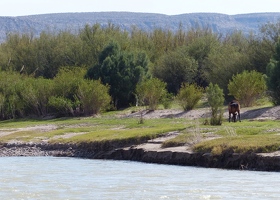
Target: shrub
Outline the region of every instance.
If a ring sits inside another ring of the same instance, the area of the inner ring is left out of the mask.
[[[275,51],[276,50],[275,54],[268,65],[266,71],[268,77],[267,80],[268,86],[271,93],[273,103],[276,105],[280,105],[280,75],[279,77],[280,71],[280,39],[279,39],[276,45]]]
[[[48,106],[49,106],[55,110],[56,110],[57,114],[60,115],[67,115],[71,113],[73,115],[74,115],[73,104],[69,99],[63,97],[59,97],[51,96],[49,99]]]
[[[200,87],[194,84],[183,83],[182,85],[176,98],[177,98],[178,101],[180,106],[185,110],[183,111],[191,110],[195,107],[201,98],[203,94],[203,88]]]
[[[257,99],[261,97],[263,95],[267,88],[266,86],[266,82],[264,77],[261,73],[254,71],[244,71],[244,72],[240,74],[234,75],[228,85],[229,94],[232,95],[241,102],[244,106],[248,107],[253,105]]]
[[[149,110],[156,110],[161,99],[165,97],[167,93],[166,87],[166,83],[165,83],[160,80],[156,78],[152,78],[137,84],[136,88],[136,92],[140,103],[142,105],[147,105]]]
[[[97,114],[103,109],[103,110],[110,104],[111,98],[109,94],[109,86],[104,86],[106,85],[101,84],[100,80],[85,80],[83,81],[82,81],[79,87],[79,91],[78,94],[81,104],[82,107],[86,115]]]
[[[210,124],[213,125],[221,125],[222,123],[222,108],[224,101],[224,97],[223,90],[219,88],[219,87],[216,83],[214,86],[211,82],[210,84],[206,89],[206,93],[208,101],[209,106],[210,104],[211,110],[211,117]]]
[[[164,109],[168,109],[171,108],[172,101],[174,96],[170,93],[168,93],[162,98],[161,102],[164,108]]]

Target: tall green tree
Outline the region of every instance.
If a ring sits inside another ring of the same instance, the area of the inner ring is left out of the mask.
[[[99,59],[99,64],[96,65],[88,70],[87,77],[92,78],[97,80],[100,79],[103,84],[110,86],[110,94],[113,98],[114,104],[117,108],[120,107],[129,105],[129,103],[132,103],[135,98],[134,96],[135,90],[137,83],[143,79],[146,75],[148,71],[149,60],[147,56],[144,52],[132,52],[122,51],[119,44],[113,41],[106,46],[100,54]]]
[[[21,98],[22,87],[23,77],[18,74],[19,73],[9,72],[0,72],[0,89],[1,111],[0,118],[3,119],[7,119],[16,118],[24,116],[24,111],[25,105]]]
[[[192,57],[188,56],[188,53],[186,48],[179,48],[175,51],[171,51],[166,53],[159,59],[158,64],[153,67],[152,71],[153,75],[163,81],[167,83],[167,87],[168,91],[174,94],[177,94],[180,89],[181,86],[183,82],[190,83],[194,83],[197,74],[198,66],[197,62]]]
[[[276,105],[280,105],[280,65],[280,39],[279,39],[276,45],[276,52],[270,62],[267,67],[267,74],[268,80],[267,78],[268,87],[271,92],[272,99],[274,104]]]
[[[191,37],[190,41],[187,46],[188,50],[188,55],[195,59],[198,65],[196,77],[196,84],[200,86],[205,87],[208,85],[208,81],[205,75],[205,72],[207,68],[207,59],[210,53],[215,50],[219,43],[217,35],[212,33],[212,32],[207,29],[203,30],[198,29],[198,31],[196,32],[191,32]]]
[[[85,74],[86,70],[80,67],[73,68],[71,67],[66,67],[60,69],[56,76],[53,80],[54,84],[54,92],[52,96],[53,96],[50,102],[50,106],[56,110],[61,112],[63,115],[66,114],[77,115],[80,109],[81,111],[80,105],[81,107],[80,101],[78,97],[79,86],[84,79]]]

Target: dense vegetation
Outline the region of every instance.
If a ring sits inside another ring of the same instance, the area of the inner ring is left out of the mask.
[[[10,34],[5,42],[0,45],[0,119],[6,119],[33,115],[44,116],[51,114],[62,116],[69,115],[89,115],[96,114],[102,110],[119,108],[135,104],[138,98],[136,92],[137,85],[155,77],[166,84],[167,95],[178,95],[182,85],[194,84],[199,87],[205,88],[211,83],[216,84],[222,89],[226,98],[230,98],[228,85],[233,76],[246,71],[254,71],[262,75],[267,74],[269,87],[273,93],[274,102],[279,105],[279,86],[273,85],[278,68],[279,48],[278,37],[280,33],[280,22],[276,24],[266,24],[261,27],[261,35],[244,36],[242,32],[236,32],[225,35],[214,33],[208,29],[198,28],[185,32],[180,25],[177,31],[173,32],[169,30],[157,29],[151,32],[145,32],[136,28],[130,32],[124,31],[119,27],[109,23],[107,27],[102,27],[98,24],[91,26],[85,26],[77,35],[65,30],[55,34],[51,32],[42,32],[39,37],[33,37],[33,34]]]

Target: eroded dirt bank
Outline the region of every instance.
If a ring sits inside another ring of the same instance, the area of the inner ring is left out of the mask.
[[[23,144],[2,144],[0,150],[0,156],[47,156],[70,157],[93,159],[102,159],[125,160],[137,161],[151,163],[167,164],[187,166],[193,166],[213,168],[235,169],[242,170],[276,171],[280,171],[280,152],[275,152],[272,154],[256,154],[254,153],[240,154],[229,152],[224,153],[221,155],[213,155],[209,153],[195,153],[183,147],[168,148],[162,149],[158,149],[153,145],[153,147],[149,147],[149,143],[134,146],[114,148],[117,146],[105,145],[99,145],[96,143],[86,143],[77,145],[73,144],[52,144],[44,143],[36,144],[29,143]]]

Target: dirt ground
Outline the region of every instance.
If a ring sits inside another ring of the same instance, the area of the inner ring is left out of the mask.
[[[196,109],[188,111],[177,110],[173,109],[158,110],[152,111],[142,111],[142,114],[144,119],[158,118],[181,118],[194,119],[205,118],[210,117],[210,109],[208,108],[199,108],[201,109]],[[253,108],[245,108],[241,109],[241,119],[245,119],[258,120],[266,119],[275,120],[280,119],[280,106],[275,106],[277,107]],[[125,115],[122,117],[140,117],[141,113],[140,110],[139,112],[135,112],[130,114]],[[227,109],[224,109],[224,115],[223,113],[224,118],[228,118],[228,113]]]

